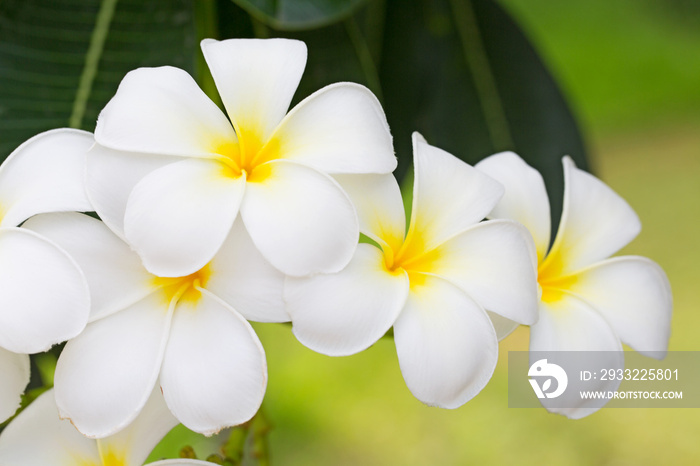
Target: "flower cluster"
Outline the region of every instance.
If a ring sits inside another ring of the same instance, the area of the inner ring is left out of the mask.
[[[249,322],[290,322],[298,340],[315,351],[334,356],[354,354],[372,345],[392,328],[401,371],[412,394],[428,405],[455,409],[474,397],[489,382],[497,361],[498,341],[520,324],[531,325],[531,350],[621,350],[621,341],[650,356],[661,357],[667,348],[671,310],[670,287],[663,271],[648,259],[636,257],[607,258],[639,233],[639,221],[629,206],[605,185],[564,158],[566,186],[562,222],[550,249],[549,205],[541,176],[513,153],[497,154],[472,167],[415,134],[413,138],[415,180],[408,222],[398,184],[391,173],[396,167],[391,135],[381,105],[369,90],[357,84],[340,83],[324,87],[287,111],[306,64],[306,45],[295,40],[204,40],[201,46],[225,107],[224,114],[184,71],[170,67],[138,69],[129,73],[99,117],[94,135],[76,130],[54,130],[38,135],[18,148],[0,168],[0,421],[13,416],[29,378],[29,354],[45,351],[56,343],[67,341],[57,363],[54,389],[42,395],[16,417],[0,436],[0,465],[63,464],[118,466],[142,464],[151,449],[177,422],[206,436],[250,420],[262,404],[267,382],[265,351]],[[585,406],[560,412],[570,417],[582,417],[594,409]],[[206,464],[188,459],[156,464]],[[101,221],[82,214],[94,210]]]

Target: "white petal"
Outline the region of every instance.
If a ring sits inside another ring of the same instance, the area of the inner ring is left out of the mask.
[[[318,91],[299,103],[286,117],[272,136],[279,144],[279,153],[281,157],[306,164],[326,173],[391,173],[397,165],[388,124],[382,108],[376,97],[365,87],[352,83],[336,83]]]
[[[34,353],[47,350],[54,344],[70,339],[82,331],[88,319],[90,304],[88,287],[84,276],[76,264],[64,251],[48,240],[29,230],[18,228],[1,228],[0,233],[0,346],[17,353]]]
[[[13,152],[0,167],[0,217],[2,226],[16,226],[28,218],[38,213],[61,211],[91,211],[92,207],[86,195],[84,182],[85,154],[94,143],[92,134],[84,131],[69,129],[56,129],[39,134],[26,141]]]
[[[144,177],[134,188],[128,200],[125,221],[125,232],[128,241],[142,259],[145,267],[152,273],[161,277],[186,276],[204,267],[216,253],[229,233],[237,213],[245,188],[245,176],[234,178],[226,176],[223,166],[219,162],[208,160],[188,159],[161,168]]]
[[[320,274],[305,278],[288,278],[285,287],[285,298],[293,324],[293,332],[302,344],[318,352],[333,356],[350,355],[361,351],[373,344],[390,329],[404,306],[408,293],[408,275],[404,272],[393,274],[387,270],[382,251],[376,247],[368,244],[360,244],[353,258],[346,268],[335,274]]]
[[[163,364],[160,382],[166,402],[177,419],[193,431],[207,435],[215,434],[222,429],[248,421],[257,411],[263,399],[267,382],[267,370],[264,351],[256,335],[248,323],[230,307],[203,289],[200,299],[195,304],[185,301],[178,304],[173,321],[171,334]]]
[[[135,185],[145,176],[159,168],[182,159],[178,157],[117,151],[95,144],[87,155],[87,164],[86,187],[91,201],[95,210],[103,221],[120,237],[124,239],[124,219],[128,198]]]
[[[95,139],[99,144],[116,150],[177,156],[208,157],[216,156],[224,145],[236,143],[236,137],[231,124],[219,109],[199,88],[192,77],[181,69],[170,67],[140,68],[128,73],[121,82],[116,94],[100,113],[95,130]]]
[[[139,301],[154,290],[153,276],[145,270],[138,256],[103,223],[86,215],[71,212],[38,215],[28,220],[23,226],[49,239],[65,250],[77,263],[85,275],[90,291],[91,302],[90,321],[94,321]]]
[[[665,356],[670,335],[672,300],[670,284],[663,270],[654,262],[646,258],[629,256],[615,258],[598,263],[576,274],[576,279],[571,286],[570,291],[585,300],[608,321],[622,341],[643,354],[661,359]]]
[[[588,305],[575,297],[566,295],[560,300],[553,303],[541,303],[540,317],[537,323],[531,326],[530,351],[622,351],[621,343],[607,321]]]
[[[393,251],[398,251],[404,239],[405,233],[405,213],[399,185],[392,174],[369,174],[367,175],[335,175],[334,177],[349,196],[355,207],[359,218],[360,231],[380,244],[388,245]]]
[[[123,459],[123,465],[141,465],[164,436],[179,423],[170,412],[159,387],[155,386],[148,400],[140,413],[129,426],[115,435],[99,440],[102,452],[113,452],[117,458]]]
[[[639,219],[628,203],[601,181],[590,174],[576,168],[573,161],[568,157],[563,158],[565,181],[564,201],[561,221],[554,244],[548,256],[559,261],[561,265],[561,275],[573,272],[610,256],[627,244],[639,233],[641,226]],[[543,268],[548,263],[546,258]]]
[[[531,324],[537,320],[539,298],[536,277],[536,258],[531,236],[523,226],[510,220],[492,220],[475,225],[445,242],[434,251],[434,258],[429,271],[451,281],[462,289],[483,307],[502,316],[520,323]]]
[[[487,315],[488,315],[493,325],[497,335],[498,340],[500,341],[504,339],[517,329],[520,324],[517,322],[503,317],[498,314],[488,311],[487,310]]]
[[[486,384],[492,376],[497,361],[498,343],[494,329],[484,310],[463,292],[448,282],[437,277],[422,275],[421,283],[416,283],[416,275],[411,275],[411,291],[405,307],[394,326],[394,336],[401,370],[408,387],[417,399],[428,405],[452,409],[459,407],[475,396]]]
[[[261,141],[266,141],[286,113],[305,67],[307,54],[306,45],[300,41],[284,39],[235,39],[220,41],[206,39],[201,42],[202,50],[229,116],[237,130],[244,129],[246,133],[253,133]]]
[[[12,416],[20,406],[21,396],[30,380],[30,361],[28,356],[24,354],[19,354],[8,351],[0,347],[0,374],[2,374],[0,381],[0,424]]]
[[[540,320],[530,328],[530,352],[591,351],[599,352],[591,357],[600,362],[600,367],[615,369],[624,367],[624,355],[620,341],[608,323],[586,303],[573,296],[566,295],[554,303],[541,303]],[[555,399],[554,407],[541,400],[548,411],[562,414],[573,419],[582,418],[600,409],[606,402],[599,400],[580,400],[579,389],[594,390],[615,391],[619,385],[620,381],[595,381],[593,386],[587,384],[584,389],[583,382],[569,376],[569,385],[563,395]],[[540,357],[533,354],[531,359]],[[568,406],[563,408],[556,406]]]
[[[351,202],[348,197],[332,178],[306,166],[286,161],[273,161],[257,168],[255,175],[263,168],[266,176],[260,181],[247,183],[246,195],[241,206],[241,214],[245,225],[253,241],[264,257],[274,266],[287,275],[298,276],[321,272],[337,272],[350,261],[359,237],[358,220]]]
[[[413,133],[415,179],[413,191],[413,199],[409,235],[414,234],[414,241],[419,240],[425,250],[432,249],[446,239],[462,231],[481,220],[491,211],[503,194],[504,190],[500,184],[491,178],[450,154],[436,147],[428,145],[419,133]]]
[[[133,421],[142,409],[156,383],[167,340],[171,314],[168,310],[168,304],[158,292],[124,310],[90,324],[81,335],[68,342],[58,361],[55,377],[56,398],[61,417],[70,419],[79,431],[88,437],[99,438],[115,434]]]
[[[288,322],[289,318],[283,299],[284,275],[276,269],[262,256],[253,243],[239,218],[235,223],[228,237],[209,265],[211,274],[206,284],[205,288],[234,308],[248,320],[263,322]]]
[[[60,420],[58,414],[53,390],[49,390],[40,396],[8,425],[0,436],[0,464],[10,466],[61,466],[81,464],[91,464],[98,465],[102,464],[96,442],[83,436],[67,421]]]
[[[550,206],[548,197],[543,179],[539,172],[530,166],[521,158],[513,152],[503,152],[488,157],[476,164],[475,168],[487,174],[504,186],[505,192],[503,197],[489,215],[490,218],[501,219],[512,219],[526,226],[534,238],[539,261],[543,259],[549,247],[551,229]]]

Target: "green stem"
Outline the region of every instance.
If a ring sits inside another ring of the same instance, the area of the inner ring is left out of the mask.
[[[261,408],[251,422],[252,437],[251,456],[256,460],[258,466],[270,466],[268,435],[273,426],[271,424],[267,419],[262,409]]]
[[[514,148],[512,137],[500,95],[494,79],[489,60],[486,53],[473,8],[471,0],[450,0],[451,5],[465,57],[472,74],[494,150],[499,151]]]
[[[37,354],[34,358],[34,361],[39,371],[42,383],[44,387],[53,387],[54,383],[54,375],[57,362],[57,357],[53,354],[49,352]]]
[[[83,69],[81,74],[77,91],[68,125],[73,128],[81,128],[87,105],[92,89],[93,83],[96,76],[99,63],[114,14],[118,0],[103,0],[100,6],[86,55]]]
[[[347,33],[352,43],[359,60],[369,88],[377,97],[381,102],[383,99],[380,80],[376,66],[367,43],[353,15],[344,21]]]
[[[218,13],[216,0],[195,0],[194,6],[196,35],[199,41],[206,38],[219,38],[218,21]],[[198,83],[207,96],[221,107],[222,106],[219,94],[216,85],[201,50],[197,53],[196,74]]]
[[[239,465],[242,464],[245,449],[245,445],[250,429],[250,422],[232,428],[228,438],[222,449],[225,458],[235,465]]]

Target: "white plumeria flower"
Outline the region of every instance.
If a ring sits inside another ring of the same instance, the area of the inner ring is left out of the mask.
[[[527,231],[516,222],[504,220],[479,223],[501,197],[503,189],[498,183],[446,152],[427,144],[418,133],[413,136],[415,177],[410,225],[406,234],[404,210],[398,185],[392,175],[368,175],[364,177],[337,177],[357,206],[361,231],[379,245],[361,244],[347,268],[336,274],[322,274],[307,278],[287,278],[285,296],[296,337],[309,348],[328,355],[347,355],[363,350],[378,340],[392,326],[402,374],[411,392],[424,403],[447,408],[456,408],[475,396],[491,378],[497,359],[497,337],[485,309],[520,322],[534,323],[537,313],[537,290],[533,265],[534,247]]]
[[[111,435],[128,425],[140,412],[154,386],[159,383],[168,405],[176,418],[191,430],[208,435],[249,420],[259,408],[266,388],[267,372],[263,348],[246,318],[265,321],[288,321],[282,298],[283,275],[268,263],[253,246],[241,222],[237,221],[216,256],[203,268],[189,276],[172,278],[158,277],[147,272],[137,255],[103,223],[82,214],[62,213],[34,216],[25,226],[51,239],[70,253],[85,272],[93,299],[90,321],[82,334],[68,342],[58,361],[55,377],[56,398],[61,417],[70,419],[83,435],[99,438]]]
[[[84,437],[67,421],[59,418],[53,390],[48,390],[38,398],[12,421],[0,435],[0,464],[10,466],[141,466],[156,445],[178,422],[169,412],[159,391],[155,389],[141,413],[128,428],[117,434],[100,440],[95,440]],[[154,466],[180,466],[210,465],[214,463],[185,459],[176,459],[148,463]]]
[[[539,285],[541,289],[540,313],[539,320],[530,330],[530,351],[611,351],[611,363],[623,367],[622,341],[646,356],[664,358],[668,346],[672,305],[670,285],[664,272],[654,261],[638,256],[609,257],[630,242],[642,228],[636,213],[623,199],[597,178],[577,168],[569,157],[563,158],[565,188],[562,215],[555,241],[550,249],[550,207],[543,180],[540,174],[514,153],[506,152],[491,156],[478,163],[475,167],[501,182],[507,188],[504,196],[489,217],[516,219],[530,230],[537,248]],[[594,401],[575,408],[549,410],[574,418],[583,417],[597,410]],[[509,330],[514,329],[518,323],[512,323]]]
[[[75,130],[63,129],[42,133],[25,142],[10,155],[0,168],[0,423],[11,416],[20,405],[20,397],[30,379],[29,354],[48,350],[52,345],[76,336],[86,325],[90,306],[88,290],[83,274],[66,252],[44,237],[18,226],[28,218],[38,213],[67,210],[92,210],[85,193],[83,178],[85,167],[85,154],[94,141],[90,133]]]
[[[138,252],[148,270],[160,276],[184,276],[200,269],[211,260],[230,231],[238,212],[256,247],[269,262],[286,274],[297,276],[318,272],[334,272],[343,268],[351,258],[358,240],[357,218],[349,198],[328,174],[347,173],[391,173],[397,165],[384,112],[374,95],[364,87],[350,82],[330,85],[309,96],[285,116],[306,64],[306,46],[302,42],[283,39],[255,40],[232,39],[227,41],[203,40],[202,47],[230,121],[183,70],[170,67],[138,69],[129,73],[100,115],[95,133],[98,144],[88,156],[88,192],[100,217]]]

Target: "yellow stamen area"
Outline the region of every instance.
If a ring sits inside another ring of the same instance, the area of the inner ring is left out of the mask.
[[[107,454],[102,457],[103,462],[103,466],[127,466],[124,458],[116,455],[113,451],[108,451]]]
[[[205,287],[212,273],[210,265],[208,264],[196,272],[187,276],[181,277],[153,277],[152,285],[159,288],[164,302],[169,306],[173,301],[180,302],[187,302],[195,305],[201,297],[201,293],[198,288]]]
[[[99,463],[95,463],[94,461],[82,459],[75,457],[77,458],[72,458],[72,462],[68,465],[68,464],[65,466],[103,466],[103,465]]]
[[[389,224],[383,222],[384,218],[378,218],[373,226],[371,231],[376,232],[377,236],[384,241],[391,251],[391,260],[393,264],[394,251],[398,252],[402,247],[405,241],[404,242],[405,228],[400,229],[394,228]]]
[[[100,462],[94,462],[96,461],[75,458],[73,463],[69,466],[127,466],[125,454],[117,454],[111,449],[104,452],[101,447],[100,441],[98,439],[98,450],[100,457]]]
[[[263,181],[269,174],[269,168],[267,171],[261,166],[267,162],[280,158],[281,149],[279,140],[274,137],[263,143],[259,132],[236,127],[238,142],[226,141],[218,141],[213,144],[213,152],[220,156],[216,158],[222,164],[222,175],[231,178],[237,178],[246,173],[247,181],[256,182]]]
[[[564,274],[564,263],[562,255],[559,249],[553,249],[538,266],[538,282],[542,290],[542,295],[541,300],[546,303],[552,303],[563,299],[571,289],[573,285],[577,282],[578,278],[575,274]]]
[[[412,272],[408,272],[410,288],[412,290],[415,292],[417,289],[426,285],[426,282],[429,276],[423,273],[411,271]]]
[[[256,167],[254,171],[251,172],[247,179],[248,182],[255,183],[259,183],[267,179],[271,176],[272,172],[272,167],[268,164],[267,164]]]
[[[385,267],[388,272],[397,275],[405,272],[408,273],[411,288],[422,286],[425,281],[426,274],[435,273],[435,266],[441,256],[439,249],[426,250],[426,242],[423,234],[415,228],[411,228],[403,242],[399,243],[399,247],[395,251],[391,246],[383,245]]]

